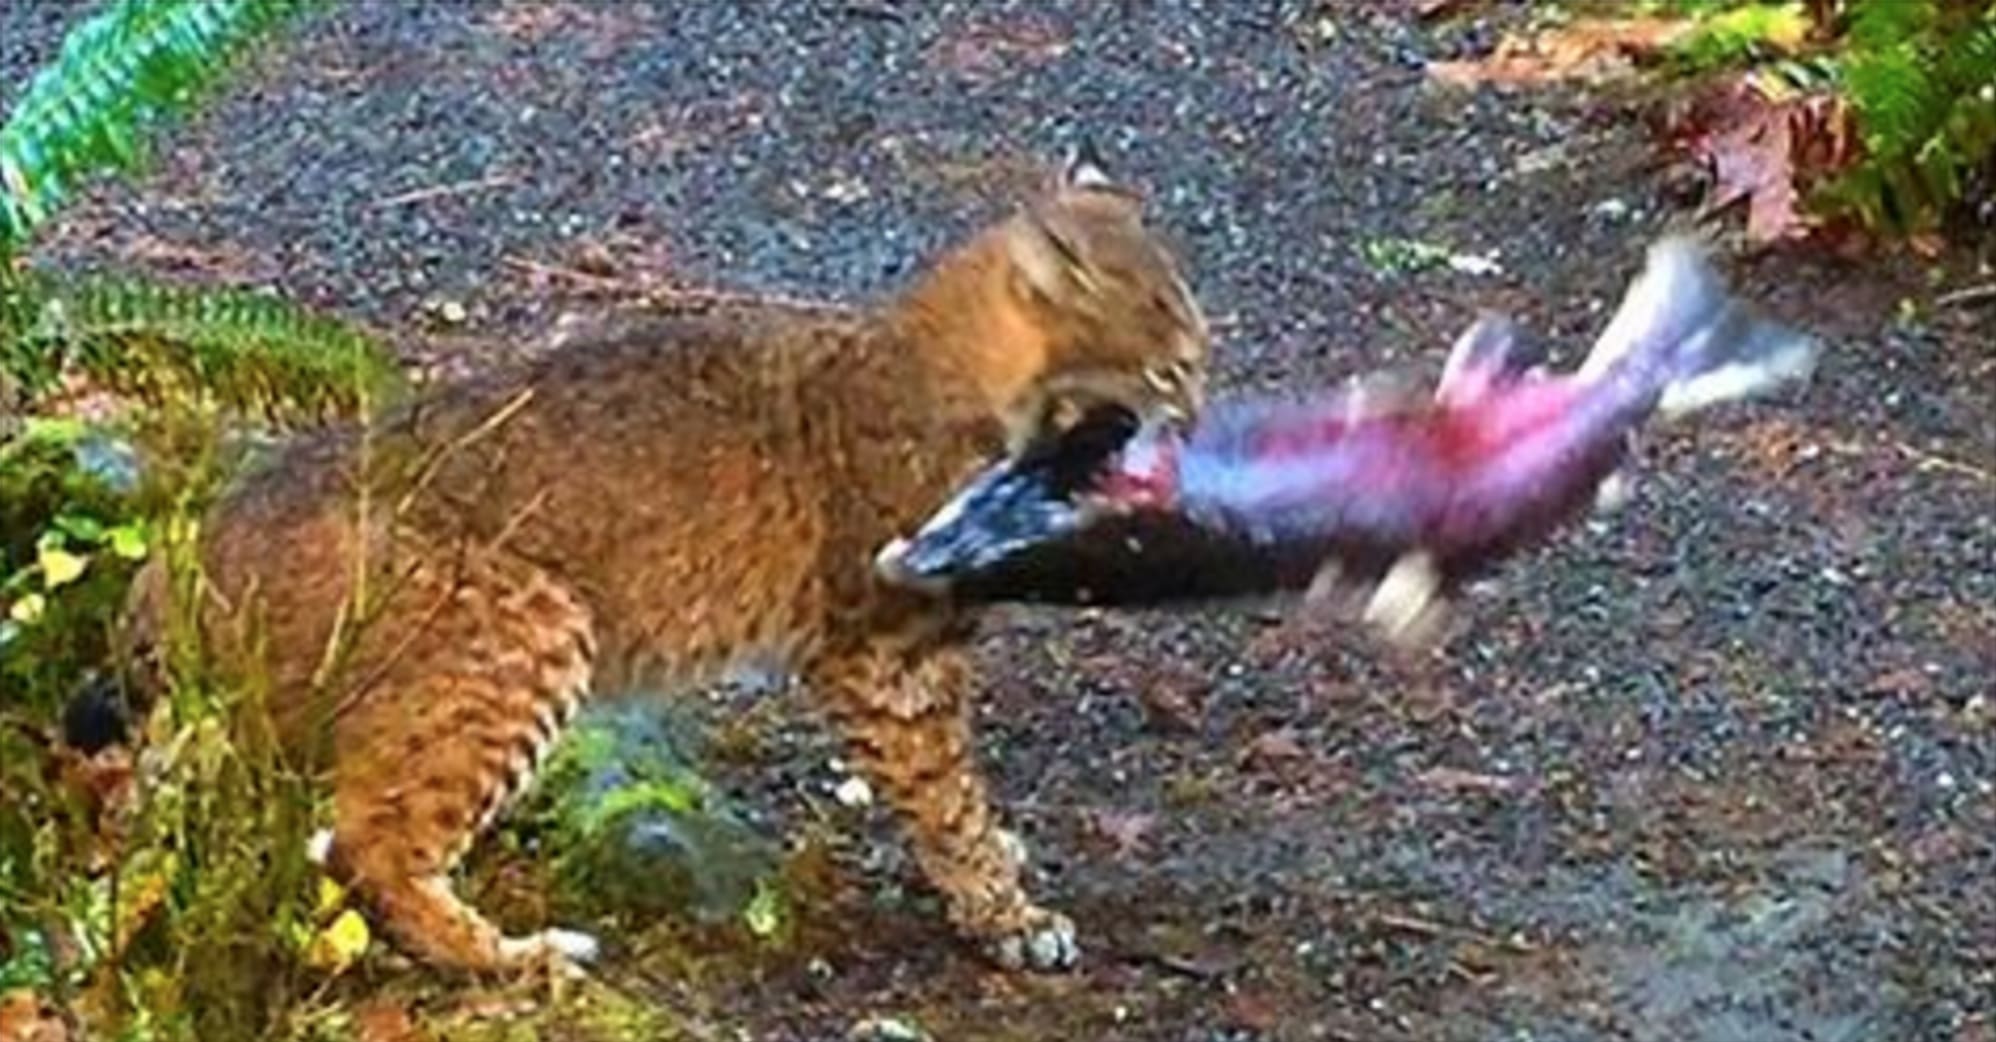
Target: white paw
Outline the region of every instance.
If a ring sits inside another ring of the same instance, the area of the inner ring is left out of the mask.
[[[542,935],[548,948],[568,959],[580,963],[593,963],[601,957],[601,945],[597,938],[585,932],[555,928],[544,931]]]
[[[522,937],[503,939],[500,943],[500,958],[505,963],[524,966],[540,963],[551,963],[559,970],[570,976],[582,976],[581,966],[595,961],[600,955],[601,946],[596,938],[586,933],[556,928]]]
[[[1025,842],[1012,830],[1001,828],[993,828],[993,840],[1000,848],[1009,863],[1016,868],[1023,869],[1027,865],[1030,855]]]
[[[1014,933],[990,942],[986,949],[995,963],[1007,970],[1059,971],[1072,968],[1079,960],[1080,950],[1074,925],[1065,915],[1045,910],[1037,910],[1028,926]]]

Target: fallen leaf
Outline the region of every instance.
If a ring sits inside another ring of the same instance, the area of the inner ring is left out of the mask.
[[[1092,812],[1089,819],[1094,831],[1114,844],[1117,856],[1127,858],[1139,856],[1147,846],[1147,837],[1157,823],[1157,816],[1149,813],[1120,811],[1111,809],[1099,809]]]
[[[1715,138],[1709,149],[1716,188],[1709,206],[1719,210],[1743,198],[1748,202],[1747,235],[1755,242],[1771,242],[1791,237],[1804,226],[1797,208],[1798,194],[1794,183],[1792,123],[1784,116],[1770,111],[1765,117],[1753,119]]]
[[[1195,733],[1200,729],[1202,716],[1198,702],[1191,693],[1197,685],[1206,682],[1202,676],[1186,670],[1165,670],[1154,673],[1139,684],[1138,695],[1148,723],[1166,732]]]
[[[152,921],[155,913],[163,906],[171,881],[172,867],[170,863],[166,869],[148,873],[129,884],[118,907],[118,918],[114,928],[112,952],[122,952],[134,937]]]
[[[304,955],[308,965],[331,974],[340,973],[352,965],[366,950],[371,938],[369,929],[363,917],[352,908],[339,913],[332,923],[313,937]]]
[[[1263,733],[1248,744],[1241,757],[1243,765],[1266,768],[1305,758],[1308,754],[1293,732],[1286,728],[1279,728]]]
[[[10,991],[0,998],[0,1042],[67,1042],[70,1037],[67,1026],[54,1009],[46,1003],[32,990],[23,988]]]
[[[1682,19],[1655,17],[1621,19],[1588,19],[1526,37],[1508,33],[1490,54],[1479,59],[1431,62],[1425,67],[1430,78],[1443,86],[1468,89],[1483,85],[1502,87],[1536,86],[1571,80],[1602,81],[1627,73],[1635,61],[1660,53],[1690,30],[1692,24]]]
[[[353,1020],[357,1042],[424,1042],[431,1036],[418,1027],[406,1006],[393,1000],[379,999],[368,1002],[355,1010]]]
[[[1520,779],[1468,771],[1444,766],[1430,769],[1417,777],[1416,782],[1424,787],[1449,791],[1472,791],[1507,794],[1518,790],[1521,786]]]
[[[344,910],[346,891],[344,886],[329,876],[322,876],[318,878],[315,908],[313,914],[313,920],[321,922],[328,921],[340,911]]]
[[[1925,672],[1916,667],[1909,666],[1883,672],[1876,675],[1867,683],[1864,689],[1868,694],[1892,696],[1918,696],[1932,689],[1932,680]]]
[[[1772,77],[1743,75],[1724,82],[1665,114],[1665,131],[1695,161],[1706,167],[1711,178],[1704,207],[1709,213],[1744,203],[1747,214],[1747,237],[1756,244],[1803,238],[1817,231],[1816,223],[1802,210],[1801,202],[1808,189],[1825,177],[1846,167],[1856,158],[1859,146],[1848,105],[1834,95],[1801,91]]]
[[[58,546],[44,545],[38,549],[37,561],[42,571],[44,588],[54,589],[74,581],[82,575],[88,565],[88,558],[73,554]]]
[[[1071,44],[1051,27],[1030,22],[975,24],[932,45],[927,56],[931,66],[954,72],[970,80],[985,81],[1029,67],[1045,64],[1065,54]]]
[[[1946,250],[1947,239],[1937,232],[1921,232],[1907,236],[1907,245],[1919,256],[1927,260],[1935,260]]]
[[[1261,1033],[1271,1032],[1283,1022],[1282,1015],[1274,1000],[1265,992],[1242,990],[1229,996],[1226,1003],[1228,1015],[1235,1024],[1252,1032]]]
[[[134,800],[133,763],[130,750],[123,746],[109,746],[88,757],[69,749],[58,760],[61,780],[65,788],[80,795],[97,824],[97,855],[113,856],[122,837],[122,832]]]

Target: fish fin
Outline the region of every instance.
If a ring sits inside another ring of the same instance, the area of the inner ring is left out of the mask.
[[[1638,353],[1655,352],[1662,369],[1663,386],[1658,408],[1666,416],[1676,416],[1715,404],[1755,396],[1809,377],[1821,348],[1813,338],[1760,316],[1731,294],[1697,242],[1688,236],[1669,236],[1651,245],[1644,270],[1631,286],[1617,312],[1576,375],[1583,380],[1600,378],[1613,364]]]
[[[1788,384],[1806,381],[1812,374],[1821,348],[1812,338],[1736,308],[1686,344],[1674,368],[1680,375],[1666,383],[1657,408],[1668,419],[1711,406],[1767,394]]]
[[[1633,354],[1640,345],[1664,338],[1658,335],[1676,312],[1702,309],[1713,294],[1707,285],[1709,271],[1699,247],[1687,238],[1671,236],[1652,244],[1647,252],[1645,266],[1626,290],[1620,305],[1575,374],[1581,380],[1596,380],[1616,363]]]
[[[1341,561],[1334,557],[1322,564],[1314,574],[1303,596],[1304,603],[1313,606],[1320,606],[1331,602],[1345,580],[1344,569]]]
[[[1544,355],[1539,345],[1526,337],[1516,323],[1507,316],[1485,311],[1453,344],[1434,394],[1435,401],[1443,406],[1468,404],[1501,385],[1524,377]]]
[[[1440,632],[1447,613],[1447,601],[1442,592],[1442,579],[1438,564],[1432,555],[1423,551],[1414,551],[1403,555],[1394,563],[1370,596],[1363,610],[1362,619],[1395,646],[1410,649],[1432,644]]]
[[[1356,422],[1375,416],[1418,411],[1429,407],[1430,400],[1412,373],[1401,370],[1383,370],[1351,377],[1347,380],[1344,398],[1347,422]]]

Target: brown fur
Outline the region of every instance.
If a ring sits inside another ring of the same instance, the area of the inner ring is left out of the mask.
[[[847,317],[776,311],[713,318],[624,318],[537,361],[438,391],[369,431],[334,430],[293,443],[216,508],[204,533],[204,638],[219,661],[261,678],[287,748],[332,772],[335,813],[333,859],[405,947],[440,965],[482,970],[521,965],[560,947],[552,933],[511,940],[453,894],[447,876],[473,839],[523,786],[580,701],[593,693],[698,681],[748,654],[779,653],[815,691],[870,779],[905,820],[918,863],[945,898],[954,925],[1011,964],[1061,965],[1074,957],[1070,925],[1031,902],[1019,884],[1021,850],[1000,830],[972,756],[965,616],[947,604],[876,583],[872,556],[926,515],[977,465],[1032,436],[1064,398],[1119,400],[1144,412],[1195,407],[1206,347],[1205,324],[1167,255],[1143,228],[1138,203],[1088,170],[948,255],[907,292],[874,311]],[[157,625],[159,598],[140,597],[139,622]]]

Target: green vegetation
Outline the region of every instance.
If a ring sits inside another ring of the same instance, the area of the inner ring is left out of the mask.
[[[58,59],[33,78],[0,134],[0,260],[24,247],[32,230],[54,213],[86,178],[105,171],[133,169],[142,157],[143,133],[166,118],[189,111],[239,54],[269,36],[280,24],[309,5],[310,0],[122,0],[81,23],[67,36]]]
[[[1743,3],[1732,0],[1677,0],[1659,6],[1695,19],[1692,29],[1672,45],[1671,55],[1682,69],[1697,73],[1750,67],[1761,95],[1786,120],[1787,162],[1813,209],[1828,217],[1851,219],[1866,229],[1897,235],[1930,235],[1943,227],[1949,215],[1978,192],[1987,193],[1996,170],[1996,2],[1983,0],[1821,0],[1808,4]]]
[[[1862,0],[1851,5],[1833,61],[1840,88],[1855,108],[1864,157],[1825,188],[1823,202],[1876,227],[1916,233],[1937,228],[1953,206],[1964,199],[1975,177],[1988,177],[1996,156],[1996,4],[1988,0]]]
[[[312,1031],[322,985],[302,959],[329,919],[316,894],[305,844],[319,812],[309,782],[283,765],[253,692],[206,677],[186,624],[168,628],[165,696],[146,723],[145,757],[135,766],[121,750],[88,761],[58,742],[60,710],[90,670],[104,665],[130,576],[143,560],[163,558],[176,588],[195,580],[188,552],[201,508],[231,466],[223,432],[249,419],[277,422],[363,412],[394,393],[400,377],[388,355],[362,334],[258,291],[154,284],[122,276],[68,277],[32,270],[25,257],[33,235],[94,175],[139,169],[145,136],[192,109],[235,59],[263,44],[309,4],[284,0],[119,0],[83,20],[19,98],[0,135],[0,731],[0,951],[0,991],[26,987],[80,1016],[92,1037],[142,1040],[286,1037]],[[88,395],[123,408],[77,408]]]
[[[0,999],[21,988],[75,1015],[90,1037],[121,1040],[352,1039],[359,1029],[352,1001],[356,966],[373,944],[366,921],[307,858],[309,836],[326,821],[322,788],[283,759],[255,680],[211,675],[186,606],[195,602],[197,520],[262,430],[373,412],[402,392],[402,372],[367,334],[258,290],[156,283],[119,274],[65,275],[29,266],[31,239],[92,176],[140,169],[145,136],[193,109],[236,60],[268,44],[310,0],[115,0],[74,27],[56,60],[33,79],[0,134],[0,792]],[[766,939],[789,930],[776,850],[729,814],[656,725],[634,719],[588,727],[556,756],[549,783],[508,839],[542,833],[560,850],[549,882],[562,916],[686,914]],[[60,742],[62,710],[88,677],[125,669],[113,641],[132,576],[147,561],[162,564],[173,596],[159,663],[165,693],[139,722],[138,759],[121,747],[88,758]],[[608,989],[588,985],[546,1027],[563,1038],[673,1037],[668,1015]],[[421,1019],[444,1038],[542,1038],[537,1020],[485,1025],[446,1010]]]
[[[781,851],[738,818],[693,767],[694,760],[677,737],[686,730],[655,710],[636,706],[590,713],[553,754],[536,795],[515,817],[547,842],[561,911],[594,918],[629,914],[634,926],[661,916],[690,916],[705,923],[737,921],[754,935],[767,937],[779,931],[785,918],[778,881]]]

